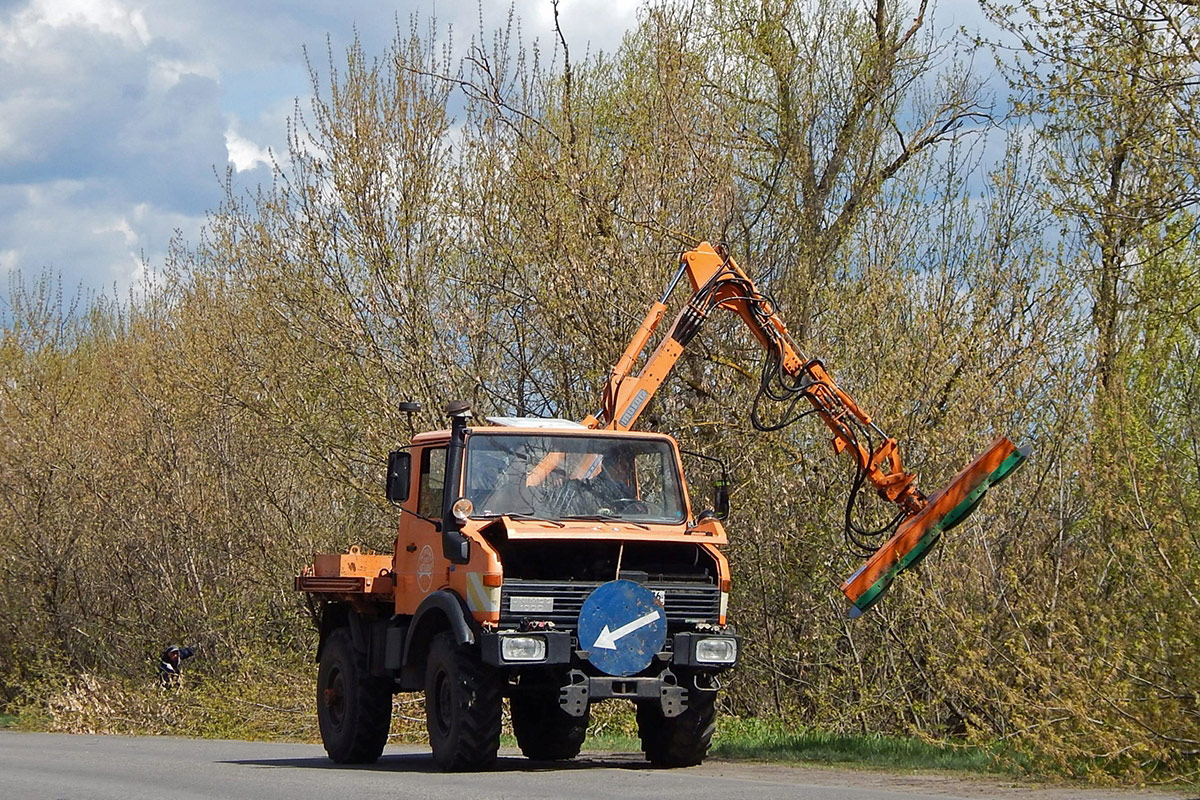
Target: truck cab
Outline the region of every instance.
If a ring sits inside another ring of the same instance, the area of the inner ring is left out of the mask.
[[[508,697],[517,744],[531,759],[562,759],[576,756],[585,738],[591,704],[614,697],[634,700],[645,755],[652,763],[678,766],[702,762],[711,739],[720,674],[737,662],[740,640],[725,623],[730,581],[722,523],[728,498],[719,492],[711,509],[695,513],[684,479],[679,449],[672,437],[653,433],[591,429],[565,420],[490,418],[487,425],[468,426],[468,411],[451,408],[451,428],[422,434],[389,457],[387,496],[400,510],[393,554],[319,555],[296,583],[320,608],[318,712],[325,747],[334,761],[372,761],[384,747],[393,691],[424,691],[428,731],[437,764],[447,770],[484,769],[497,757],[502,698]]]

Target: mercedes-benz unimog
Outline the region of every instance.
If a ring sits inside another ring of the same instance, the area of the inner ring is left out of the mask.
[[[820,362],[801,357],[772,305],[724,250],[705,244],[683,254],[678,272],[660,302],[654,304],[605,384],[601,409],[581,421],[494,417],[474,425],[466,403],[448,404],[449,429],[416,435],[409,446],[389,454],[385,495],[400,510],[393,554],[319,554],[295,581],[319,611],[317,706],[322,740],[336,762],[376,761],[387,740],[394,692],[424,692],[427,727],[436,765],[448,771],[490,767],[498,751],[503,699],[508,697],[513,730],[522,753],[536,760],[576,757],[586,736],[591,704],[611,698],[633,700],[645,757],[658,766],[688,766],[704,760],[712,737],[721,674],[738,663],[742,641],[726,620],[731,581],[728,561],[722,553],[729,502],[724,464],[707,509],[688,492],[677,443],[667,435],[631,430],[667,374],[715,307],[739,313],[767,354],[751,420],[762,430],[776,429],[798,417],[794,406],[803,400],[833,433],[834,448],[856,464],[846,520],[848,538],[860,543],[878,536],[871,558],[843,584],[854,617],[878,601],[898,573],[920,560],[944,532],[965,519],[987,491],[1022,463],[1029,452],[1000,437],[941,491],[928,497],[915,488],[916,476],[902,469],[898,446],[836,384]],[[899,508],[890,527],[865,532],[852,521],[853,497],[866,484]],[[638,375],[632,373],[684,273],[694,292]],[[759,403],[783,402],[783,420],[763,423]]]

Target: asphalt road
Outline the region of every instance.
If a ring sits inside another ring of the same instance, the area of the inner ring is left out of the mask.
[[[598,800],[707,800],[894,800],[1008,798],[1027,800],[1096,800],[1121,797],[1186,798],[1181,794],[1031,787],[1001,781],[969,780],[947,775],[920,776],[710,761],[701,767],[679,770],[648,769],[638,753],[586,753],[575,761],[557,765],[530,761],[504,749],[495,772],[448,775],[437,771],[426,749],[400,746],[389,747],[377,765],[338,768],[326,759],[322,747],[310,745],[149,737],[85,736],[0,732],[0,797],[4,800],[211,800],[215,798],[248,799],[327,800],[334,797],[473,800],[491,798]]]

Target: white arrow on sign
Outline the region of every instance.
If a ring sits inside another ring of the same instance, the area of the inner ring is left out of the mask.
[[[606,624],[593,644],[592,648],[615,650],[617,640],[641,628],[651,624],[659,617],[659,611],[654,610],[612,631]]]

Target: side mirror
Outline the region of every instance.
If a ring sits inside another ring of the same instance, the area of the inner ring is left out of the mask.
[[[726,480],[722,478],[714,482],[713,502],[715,511],[714,515],[716,519],[723,521],[728,517],[730,510],[730,499]]]
[[[470,559],[470,539],[464,534],[457,530],[442,530],[443,556],[453,564],[467,564]]]
[[[388,459],[385,490],[387,499],[393,503],[401,503],[408,499],[410,489],[411,453],[405,450],[398,450],[390,453]]]

